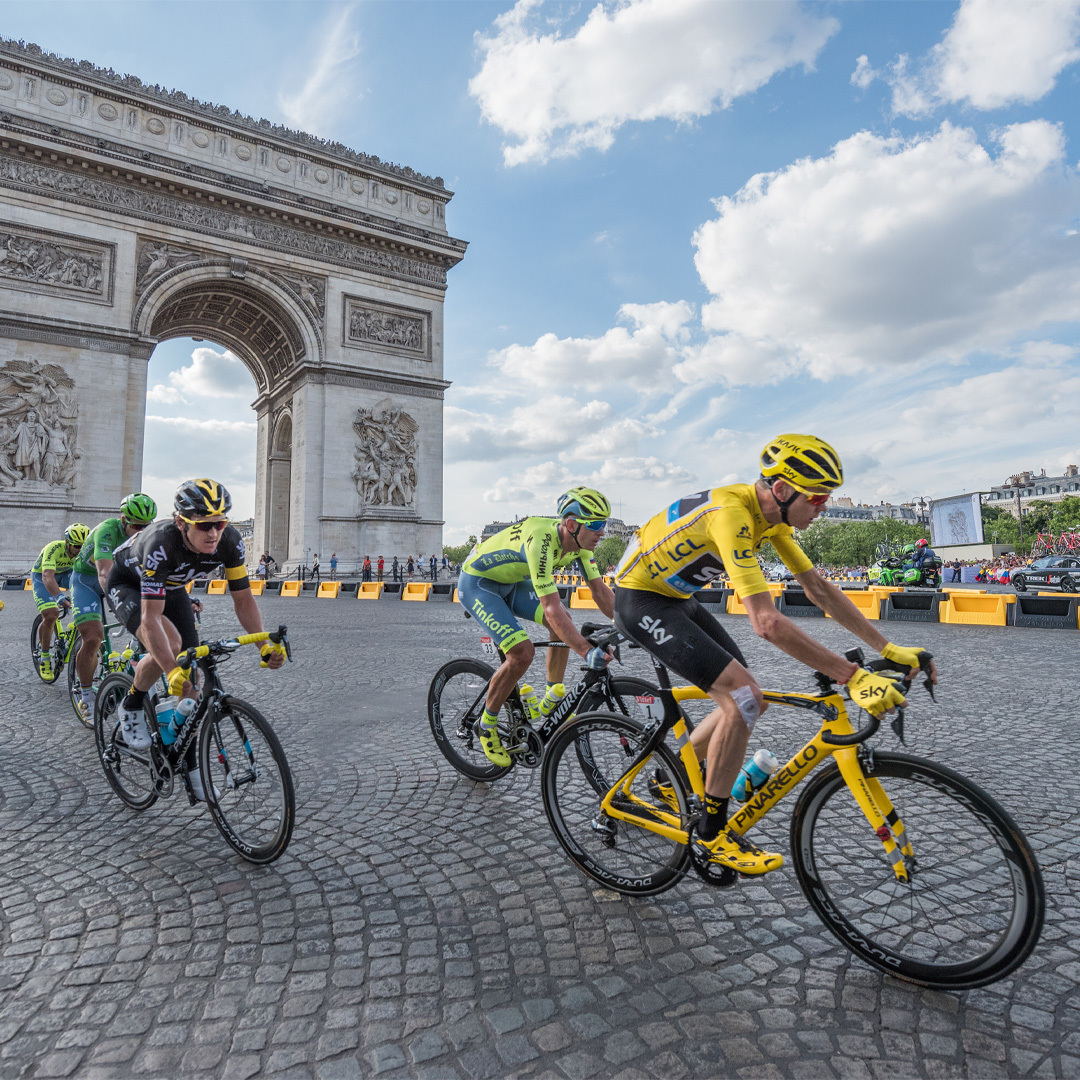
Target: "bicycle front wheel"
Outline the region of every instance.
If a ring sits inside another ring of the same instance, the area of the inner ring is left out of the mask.
[[[645,742],[644,729],[632,719],[611,712],[584,713],[560,729],[549,745],[542,765],[542,789],[545,812],[556,836],[569,858],[586,874],[610,889],[629,895],[648,895],[662,892],[680,880],[688,868],[689,853],[686,845],[630,822],[609,817],[601,808],[602,799],[635,759]],[[686,829],[691,815],[679,763],[662,742],[635,776],[628,790],[617,794],[614,807],[659,823],[658,812],[679,817],[679,828]],[[669,783],[662,790],[655,782],[658,768],[666,774]],[[669,794],[667,801],[658,793],[663,790]]]
[[[493,781],[505,775],[513,766],[500,766],[492,763],[484,754],[479,742],[478,727],[485,703],[488,686],[495,670],[481,661],[469,657],[449,661],[436,674],[429,688],[427,709],[429,724],[437,746],[450,764],[464,776],[477,781]],[[499,732],[504,745],[509,741],[509,711],[505,704],[499,715]]]
[[[99,756],[108,783],[123,802],[134,809],[143,810],[152,805],[158,797],[150,757],[150,750],[133,750],[124,743],[120,735],[120,705],[132,682],[132,677],[125,673],[115,673],[103,680],[96,697],[93,723]]]
[[[295,799],[291,774],[283,749],[269,724],[253,706],[233,697],[225,697],[221,713],[204,718],[199,736],[199,762],[209,810],[217,827],[231,847],[251,863],[264,864],[273,862],[284,853],[291,837],[295,816]]]
[[[944,766],[904,754],[876,753],[862,765],[865,775],[879,779],[904,829],[903,836],[914,853],[905,859],[910,882],[898,881],[892,863],[834,765],[810,782],[798,802],[791,823],[791,849],[800,886],[819,917],[842,943],[873,966],[907,981],[942,990],[963,990],[987,985],[1011,973],[1030,955],[1040,936],[1045,910],[1045,893],[1038,864],[1029,844],[1011,817],[982,788]]]
[[[55,683],[63,672],[67,640],[61,628],[60,619],[55,625],[49,652],[50,652],[52,676],[47,678],[42,674],[40,664],[43,653],[40,642],[39,633],[43,619],[39,612],[33,623],[30,634],[30,647],[35,671],[44,683],[51,685]]]

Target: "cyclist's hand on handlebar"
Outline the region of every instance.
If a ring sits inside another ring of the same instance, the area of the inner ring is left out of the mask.
[[[885,659],[908,668],[911,676],[915,675],[923,664],[927,664],[927,672],[933,685],[938,683],[936,666],[926,650],[920,647],[905,647],[890,643],[881,650],[881,654]]]
[[[874,715],[879,715],[905,704],[905,697],[894,680],[872,673],[861,666],[846,684],[852,699],[857,705]]]
[[[169,694],[175,696],[185,696],[185,688],[190,687],[190,669],[186,669],[176,665],[167,675],[168,687]]]
[[[599,647],[594,647],[584,657],[586,665],[589,670],[600,671],[604,670],[614,657],[611,651],[602,649]]]
[[[278,669],[284,664],[286,657],[286,651],[283,644],[277,644],[270,642],[266,642],[261,646],[260,651],[261,658],[260,667],[274,669]]]

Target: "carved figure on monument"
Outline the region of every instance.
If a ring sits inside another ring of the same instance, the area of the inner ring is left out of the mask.
[[[350,339],[419,350],[423,348],[423,327],[420,319],[397,315],[389,312],[363,309],[352,309],[349,326]]]
[[[318,316],[320,322],[324,320],[326,302],[325,298],[326,283],[324,279],[305,275],[284,275],[280,277],[288,290],[297,297],[314,313]]]
[[[72,484],[79,454],[76,448],[78,404],[69,392],[75,383],[61,366],[53,364],[42,365],[33,360],[15,359],[0,368],[0,485],[28,484],[34,487],[62,487]]]
[[[417,423],[407,412],[396,407],[388,397],[370,409],[358,409],[353,425],[358,441],[354,456],[357,464],[352,476],[364,506],[412,507],[416,489]]]
[[[199,254],[178,247],[152,242],[140,241],[138,246],[136,276],[136,293],[141,292],[151,283],[166,272],[181,264],[198,260]]]
[[[101,292],[104,270],[104,257],[6,231],[0,231],[0,277],[36,284],[53,285],[96,294]]]

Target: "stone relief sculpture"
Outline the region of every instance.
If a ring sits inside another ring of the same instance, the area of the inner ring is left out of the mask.
[[[181,264],[199,260],[199,255],[195,252],[165,244],[140,240],[137,249],[136,276],[136,292],[140,293],[161,275]]]
[[[356,467],[352,475],[364,506],[399,507],[412,507],[415,498],[416,484],[417,431],[419,426],[413,418],[386,398],[371,409],[358,409],[353,425],[358,441],[354,454]]]
[[[326,300],[326,281],[322,278],[303,275],[289,275],[281,274],[279,276],[286,289],[296,297],[311,311],[317,316],[320,323],[325,320]]]
[[[349,325],[349,337],[353,340],[394,346],[419,351],[423,350],[423,324],[421,319],[396,314],[389,312],[358,308],[352,308],[350,312]]]
[[[78,405],[70,391],[74,389],[74,382],[61,366],[53,364],[40,364],[33,360],[15,359],[0,368],[0,487],[18,485],[31,488],[67,487],[73,482],[79,454],[76,448]]]
[[[0,229],[0,278],[25,284],[50,286],[102,296],[107,272],[104,253],[71,247],[33,236],[21,234],[7,229]]]

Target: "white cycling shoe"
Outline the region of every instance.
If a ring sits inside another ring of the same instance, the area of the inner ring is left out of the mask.
[[[197,801],[206,802],[206,793],[201,774],[201,770],[197,768],[189,771],[188,778],[191,785],[193,794]],[[214,794],[215,802],[220,800],[220,791],[214,784]]]
[[[142,750],[150,747],[152,739],[151,734],[143,709],[129,710],[122,706],[119,711],[121,730],[121,738],[128,747],[132,749]]]

